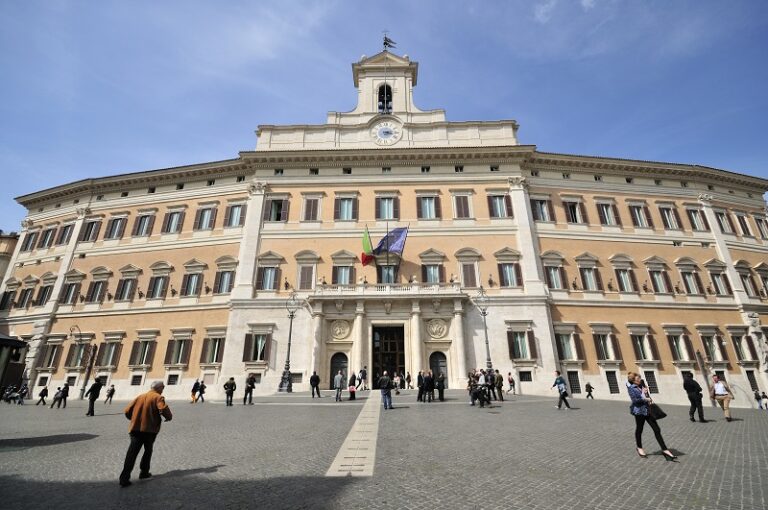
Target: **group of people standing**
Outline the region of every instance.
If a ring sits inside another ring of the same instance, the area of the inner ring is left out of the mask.
[[[438,390],[438,398],[440,402],[444,402],[444,391],[446,386],[445,375],[441,372],[435,377],[431,369],[425,372],[419,371],[417,378],[417,386],[418,390],[417,401],[422,403],[427,402],[432,402],[435,398],[434,391]]]
[[[470,399],[470,405],[474,406],[475,402],[479,402],[479,407],[483,409],[486,405],[491,406],[491,400],[504,400],[504,377],[500,374],[499,369],[495,370],[490,369],[475,369],[468,374],[468,380],[467,389]],[[514,380],[510,372],[508,379],[511,388],[506,392],[514,391]]]

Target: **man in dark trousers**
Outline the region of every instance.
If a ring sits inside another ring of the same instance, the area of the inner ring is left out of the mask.
[[[66,408],[67,400],[69,392],[69,384],[65,382],[64,385],[61,390],[62,394],[60,403],[61,402],[62,403],[64,408]]]
[[[392,386],[392,381],[388,375],[388,371],[384,371],[382,377],[378,381],[378,386],[381,392],[383,404],[385,410],[389,409],[393,409],[392,404],[391,390]]]
[[[226,406],[232,406],[233,394],[236,389],[236,385],[234,377],[230,377],[230,379],[225,383],[223,387],[225,391],[226,399]]]
[[[250,374],[246,381],[244,397],[243,401],[243,405],[246,405],[246,399],[248,404],[249,405],[253,405],[252,399],[253,391],[255,387],[256,381],[254,374]]]
[[[432,402],[433,398],[434,386],[434,380],[431,371],[428,371],[423,378],[423,389],[422,402]]]
[[[358,388],[362,385],[364,391],[369,389],[367,385],[367,366],[365,366],[360,370],[359,375],[359,380],[357,385],[357,389]]]
[[[46,385],[40,392],[39,395],[39,399],[36,405],[40,405],[41,401],[44,406],[47,405],[45,399],[48,395],[48,389]]]
[[[417,397],[417,401],[422,402],[424,401],[424,376],[421,371],[418,372],[417,381],[417,386],[418,392]]]
[[[503,392],[504,379],[497,368],[495,371],[495,377],[494,381],[498,396],[499,401],[504,401]]]
[[[585,389],[587,393],[586,398],[588,399],[590,398],[594,400],[594,398],[593,394],[594,388],[591,384],[590,382],[587,382]]]
[[[88,413],[87,411],[86,416],[94,416],[94,407],[95,401],[97,401],[100,395],[100,392],[103,386],[100,378],[96,378],[95,381],[86,393],[85,395],[89,401]]]
[[[130,476],[139,452],[144,447],[144,453],[140,462],[140,470],[139,479],[151,478],[150,465],[154,442],[161,426],[161,417],[168,421],[172,420],[172,414],[163,397],[164,383],[160,381],[154,381],[151,386],[151,390],[135,398],[124,410],[125,417],[130,420],[129,431],[131,442],[125,458],[124,467],[120,475],[119,482],[121,487],[131,486]]]
[[[319,390],[320,378],[314,370],[310,379],[310,383],[312,395],[312,398],[315,398],[315,393],[317,393],[317,397],[321,399],[321,395]]]
[[[691,405],[689,409],[689,417],[692,422],[695,422],[694,414],[697,410],[700,423],[701,422],[706,422],[703,414],[702,389],[698,382],[694,380],[693,375],[689,372],[685,374],[684,379],[683,387],[686,392]]]

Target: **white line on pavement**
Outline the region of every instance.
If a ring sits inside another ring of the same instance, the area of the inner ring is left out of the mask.
[[[329,477],[337,477],[352,476],[357,477],[372,476],[374,471],[379,422],[381,407],[381,395],[377,392],[372,392],[370,396],[365,403],[359,415],[326,474]]]

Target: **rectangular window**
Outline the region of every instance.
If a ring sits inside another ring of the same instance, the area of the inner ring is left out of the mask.
[[[351,266],[334,266],[332,270],[332,284],[337,285],[354,285],[354,268]]]
[[[622,226],[619,218],[618,210],[615,204],[605,203],[598,203],[597,206],[598,213],[601,225],[606,226]]]
[[[260,290],[277,290],[279,282],[278,279],[278,267],[263,267],[258,269],[257,282],[261,284],[256,286]]]
[[[376,197],[376,220],[394,220],[399,218],[399,201],[397,197]]]
[[[471,218],[470,203],[468,195],[454,195],[455,215],[455,219],[462,219]]]
[[[545,269],[547,280],[548,285],[550,289],[554,289],[561,290],[565,289],[565,283],[562,277],[562,272],[560,267],[556,266],[546,266]]]
[[[568,383],[572,394],[582,394],[578,371],[567,371]]]
[[[423,283],[430,284],[438,284],[442,282],[442,265],[436,264],[427,264],[422,266],[422,273]]]
[[[638,361],[648,360],[649,359],[647,351],[645,345],[645,339],[644,335],[631,335],[630,337],[634,350],[636,357]]]
[[[264,212],[264,220],[272,222],[285,222],[288,220],[289,202],[287,199],[270,199],[266,201]]]
[[[532,382],[532,372],[530,371],[520,371],[519,374],[519,378],[520,382]]]
[[[511,197],[508,195],[489,195],[488,200],[489,214],[491,218],[505,218],[513,216]]]
[[[644,371],[644,378],[647,384],[650,394],[658,394],[659,390],[656,378],[655,371]]]
[[[608,345],[609,340],[607,335],[603,334],[593,334],[593,339],[595,344],[596,352],[598,360],[605,360],[612,359],[610,351]]]
[[[557,345],[561,360],[571,360],[575,359],[573,351],[571,347],[570,334],[556,334]]]
[[[512,334],[512,359],[529,359],[528,353],[527,336],[525,332],[521,331],[513,331]]]
[[[518,287],[522,286],[522,280],[520,272],[520,267],[518,263],[498,263],[500,283],[502,287]]]
[[[111,342],[102,344],[99,356],[98,366],[116,366],[118,360],[117,357],[121,345],[117,342]]]
[[[739,275],[744,289],[749,297],[756,297],[756,291],[753,280],[752,281],[751,275],[744,273],[740,273]]]
[[[475,263],[462,263],[461,266],[462,268],[463,286],[471,288],[477,287],[477,281],[475,267]]]
[[[678,214],[676,209],[669,207],[660,207],[659,210],[662,220],[665,229],[670,230],[676,230],[680,229],[680,222]]]
[[[616,269],[615,272],[618,285],[620,292],[636,292],[637,288],[634,282],[634,276],[631,269]]]
[[[748,222],[746,216],[740,214],[736,216],[742,236],[752,237],[751,229],[749,227]]]
[[[709,226],[704,215],[702,211],[697,209],[688,209],[687,212],[691,226],[693,231],[709,231]]]
[[[236,204],[228,206],[225,212],[225,227],[238,227],[244,225],[245,217],[245,210],[246,206],[243,204]]]
[[[112,240],[121,239],[124,233],[125,225],[127,221],[127,218],[121,217],[119,218],[114,218],[110,219],[107,225],[105,232],[104,239],[107,240]]]
[[[132,375],[130,385],[133,386],[140,386],[142,383],[142,375]]]
[[[680,335],[666,335],[670,346],[670,351],[675,361],[686,360],[681,342],[682,342]]]
[[[587,223],[586,217],[586,213],[584,205],[582,202],[568,201],[563,202],[566,216],[567,222],[571,224],[582,224]]]
[[[758,228],[758,230],[762,239],[768,239],[768,223],[765,218],[755,216],[754,219]]]
[[[436,219],[440,217],[439,210],[439,198],[436,196],[422,196],[417,198],[417,217],[420,219]]]
[[[182,211],[171,211],[165,214],[164,223],[162,230],[162,233],[171,233],[169,234],[178,233],[181,231],[183,225],[183,221],[185,213]]]
[[[395,278],[396,266],[392,265],[382,265],[377,267],[378,279],[378,283],[385,284],[391,284],[395,283]]]
[[[66,244],[70,241],[74,228],[74,224],[68,224],[61,227],[58,234],[56,242],[57,245],[61,245]]]
[[[168,378],[167,383],[168,386],[177,385],[179,384],[179,375],[177,374],[169,374]]]
[[[430,167],[428,166],[422,166],[421,169],[421,173],[429,173],[430,171]]]
[[[667,284],[667,276],[665,271],[659,270],[651,270],[649,271],[651,282],[653,287],[654,293],[670,293],[671,291]]]
[[[55,236],[56,228],[48,228],[41,233],[40,239],[37,246],[38,249],[46,249],[50,247],[53,243]]]
[[[119,280],[115,294],[114,301],[132,301],[134,296],[137,285],[137,280],[134,278],[125,278]]]
[[[334,219],[340,221],[355,221],[357,217],[358,199],[353,197],[343,197],[335,199],[334,210]]]
[[[198,231],[211,230],[214,228],[217,209],[214,207],[205,207],[198,210],[196,214],[195,224],[193,229]]]
[[[729,216],[725,212],[717,211],[715,213],[718,225],[722,233],[727,233],[731,234],[735,233],[732,222]]]
[[[299,290],[311,290],[314,286],[314,265],[304,265],[299,267]]]
[[[632,220],[634,226],[638,228],[652,228],[653,224],[650,216],[650,212],[647,207],[638,205],[632,205],[629,207]]]
[[[174,341],[169,341],[168,350],[164,364],[169,364],[173,365],[184,364],[188,363],[189,354],[191,347],[191,340],[178,340]]]
[[[35,304],[37,306],[43,306],[47,303],[50,298],[53,289],[53,285],[45,285],[40,288]]]
[[[619,394],[620,392],[617,378],[616,371],[606,371],[606,378],[608,383],[609,389],[610,394]]]
[[[86,297],[85,301],[88,303],[101,303],[105,296],[107,281],[94,281],[89,284],[89,288]]]
[[[214,288],[213,290],[214,294],[226,294],[230,293],[233,287],[234,283],[234,271],[218,271],[216,274],[214,284]]]
[[[602,286],[599,280],[599,274],[595,268],[580,268],[582,283],[583,290],[588,291],[600,291]]]
[[[220,363],[222,358],[225,338],[204,338],[203,348],[201,354],[200,362],[205,364]]]
[[[271,339],[269,334],[257,334],[253,336],[252,351],[250,357],[247,361],[260,361],[264,362],[267,361],[266,356],[268,343]]]
[[[549,200],[541,199],[531,199],[531,204],[533,217],[535,221],[554,221],[551,209],[551,203]]]
[[[96,220],[94,221],[86,221],[82,226],[79,240],[82,242],[92,242],[97,239],[101,224],[102,221]]]
[[[183,297],[199,296],[202,288],[203,276],[200,272],[183,275],[180,296]]]
[[[151,235],[154,222],[154,215],[148,215],[144,214],[146,215],[141,215],[136,218],[133,229],[132,237],[148,237]]]
[[[745,373],[749,382],[751,390],[754,391],[759,391],[759,387],[753,370],[746,370]]]
[[[317,198],[306,198],[304,202],[304,221],[317,221],[319,218],[319,208],[320,200]]]
[[[10,310],[13,304],[15,297],[16,291],[7,290],[3,294],[0,300],[0,310]]]
[[[703,292],[698,275],[689,271],[685,271],[681,272],[682,278],[685,288],[687,294],[695,295],[702,294]]]
[[[28,232],[25,237],[20,249],[21,252],[28,252],[33,250],[36,244],[39,234],[39,230],[34,232]]]
[[[716,295],[727,296],[732,295],[732,290],[729,282],[726,275],[724,273],[720,273],[710,272],[710,278],[715,288]]]
[[[149,282],[146,297],[147,295],[147,299],[164,299],[166,295],[168,284],[168,276],[159,276],[157,277],[151,277]]]
[[[22,290],[16,308],[27,308],[31,305],[34,290],[33,288],[27,288]]]
[[[55,344],[50,344],[46,350],[44,360],[44,366],[49,368],[53,367],[57,367],[58,363],[58,359],[61,352],[62,346]]]

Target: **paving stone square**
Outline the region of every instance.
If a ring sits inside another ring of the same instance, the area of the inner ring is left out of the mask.
[[[335,402],[331,393],[319,400],[302,393],[256,398],[256,405],[225,407],[221,401],[192,405],[183,401],[170,401],[174,419],[164,425],[155,445],[151,479],[138,481],[138,465],[130,488],[120,488],[117,481],[128,443],[127,424],[121,411],[127,402],[98,403],[95,418],[85,417],[86,403],[72,399],[66,409],[56,410],[33,405],[0,405],[0,493],[4,509],[55,508],[371,508],[604,509],[634,507],[668,509],[761,509],[768,507],[766,484],[768,473],[768,411],[735,410],[736,420],[728,424],[718,409],[706,408],[710,424],[688,422],[687,408],[661,404],[670,416],[660,422],[666,443],[680,456],[677,463],[665,462],[649,429],[643,439],[650,458],[640,459],[634,451],[634,423],[626,405],[617,402],[573,400],[574,411],[556,410],[554,398],[516,396],[487,410],[469,406],[463,391],[448,391],[446,402],[418,403],[410,390],[394,397],[394,409],[379,412],[373,476],[326,476],[366,402],[368,391],[353,401]]]

